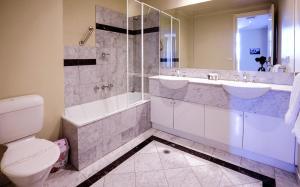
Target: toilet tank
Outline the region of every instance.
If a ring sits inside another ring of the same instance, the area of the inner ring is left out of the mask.
[[[44,102],[42,97],[37,95],[26,95],[28,96],[23,96],[11,98],[0,100],[0,144],[4,144],[38,133],[42,129],[43,123],[43,104]]]

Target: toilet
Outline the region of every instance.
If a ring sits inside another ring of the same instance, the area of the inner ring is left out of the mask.
[[[7,148],[1,161],[1,172],[5,174],[16,186],[25,187],[41,187],[48,176],[52,167],[59,157],[60,153],[59,147],[55,144],[47,140],[36,138],[35,135],[42,129],[43,123],[43,97],[36,95],[27,95],[29,96],[24,96],[0,100],[0,144],[5,144]]]

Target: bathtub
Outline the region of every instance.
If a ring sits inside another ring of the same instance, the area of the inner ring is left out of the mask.
[[[65,114],[63,117],[63,119],[68,121],[75,125],[80,126],[78,127],[83,126],[99,120],[106,117],[125,110],[136,106],[145,102],[141,100],[141,93],[139,92],[129,92],[127,93],[115,96],[105,99],[83,104],[70,107],[66,108],[65,110]]]
[[[79,170],[83,169],[124,144],[151,128],[150,115],[150,100],[141,100],[141,93],[127,93],[115,96],[109,98],[92,102],[66,108],[64,116],[62,118],[62,134],[64,138],[67,138],[70,146],[70,160],[73,166]]]

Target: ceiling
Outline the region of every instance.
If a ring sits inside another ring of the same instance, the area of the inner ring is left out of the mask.
[[[200,3],[192,4],[191,6],[192,0],[185,1],[187,0],[143,0],[144,2],[157,8],[166,11],[170,11],[173,13],[175,13],[188,16],[203,15],[217,12],[234,10],[237,9],[243,9],[249,7],[259,7],[257,6],[264,7],[269,6],[270,4],[275,2],[277,0],[212,0]],[[191,2],[189,4],[185,3],[187,2]]]
[[[267,28],[269,24],[270,21],[272,21],[271,18],[272,17],[268,14],[265,14],[261,15],[251,16],[238,18],[237,23],[238,21],[238,29],[243,30],[249,30],[256,29]]]

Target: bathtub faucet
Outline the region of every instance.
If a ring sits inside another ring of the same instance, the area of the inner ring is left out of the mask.
[[[106,85],[102,85],[101,89],[103,90],[107,88],[110,89],[113,87],[113,84],[110,83]]]

